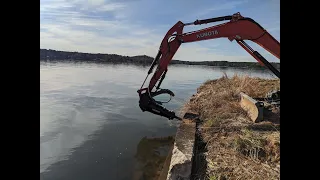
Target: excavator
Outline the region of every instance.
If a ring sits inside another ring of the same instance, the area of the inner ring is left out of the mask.
[[[159,88],[165,77],[168,70],[168,66],[181,44],[219,38],[227,38],[231,41],[235,41],[260,63],[261,65],[266,67],[280,79],[280,71],[273,66],[259,53],[250,47],[244,40],[250,40],[265,49],[280,60],[280,43],[260,25],[252,19],[247,17],[243,17],[239,12],[232,15],[212,18],[209,19],[199,20],[189,23],[185,23],[178,21],[166,34],[162,41],[157,54],[152,63],[145,79],[140,89],[137,91],[139,95],[139,106],[142,111],[146,111],[168,118],[169,120],[176,119],[181,120],[181,118],[176,115],[174,111],[169,110],[162,106],[162,102],[154,100],[155,96],[162,94],[168,94],[172,97],[176,96],[171,90]],[[189,32],[183,32],[183,27],[191,25],[198,25],[216,22],[220,21],[229,21],[224,23],[213,26],[195,31]],[[144,87],[144,85],[148,77],[152,72],[157,64],[157,68],[151,78],[148,86]]]

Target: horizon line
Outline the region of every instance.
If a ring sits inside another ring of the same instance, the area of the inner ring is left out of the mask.
[[[41,48],[40,46],[40,50],[50,50],[64,52],[78,53],[89,54],[97,54],[112,55],[116,55],[126,57],[131,57],[142,56],[146,56],[154,59],[155,57],[150,56],[143,54],[145,55],[138,55],[130,56],[118,54],[100,53],[85,52],[77,51],[69,51],[61,50],[51,49]],[[172,61],[177,61],[194,62],[210,62],[214,61],[219,62],[231,62],[240,63],[244,62],[259,63],[258,61],[233,61],[219,60],[203,61],[194,61],[184,60],[172,59]],[[270,63],[276,63],[280,64],[280,62],[276,62],[270,61]]]

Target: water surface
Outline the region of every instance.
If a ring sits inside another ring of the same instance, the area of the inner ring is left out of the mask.
[[[92,179],[106,179],[110,180],[131,179],[137,175],[137,171],[141,172],[146,171],[144,167],[139,166],[139,161],[143,158],[139,149],[141,143],[152,142],[151,146],[158,144],[153,141],[148,141],[143,137],[153,138],[170,136],[175,134],[177,124],[164,118],[140,110],[138,106],[138,96],[137,92],[147,73],[148,68],[136,66],[120,65],[83,64],[61,63],[40,63],[40,179]],[[166,77],[162,84],[162,88],[167,88],[173,91],[177,96],[166,107],[170,109],[178,110],[181,106],[196,90],[204,81],[221,77],[225,73],[230,76],[234,74],[243,74],[268,78],[275,77],[267,70],[252,70],[208,67],[179,65],[170,67]],[[144,175],[140,173],[140,178]]]

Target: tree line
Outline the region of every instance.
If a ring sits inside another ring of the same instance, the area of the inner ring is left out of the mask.
[[[89,53],[60,51],[48,49],[40,49],[40,61],[44,61],[75,62],[83,62],[100,63],[123,64],[130,64],[148,66],[151,64],[154,58],[149,56],[144,55],[132,56],[125,56],[114,54]],[[169,63],[172,64],[198,65],[230,67],[238,67],[243,68],[241,67],[252,68],[265,68],[257,62],[239,62],[217,61],[191,61],[173,60]],[[270,62],[275,68],[280,69],[280,63]]]

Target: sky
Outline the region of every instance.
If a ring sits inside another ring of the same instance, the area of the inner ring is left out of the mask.
[[[240,12],[242,16],[249,17],[255,20],[280,42],[280,0],[274,0],[178,0],[40,0],[40,48],[67,51],[72,51],[92,53],[99,53],[116,54],[129,56],[144,55],[155,57],[164,36],[167,32],[176,22],[181,21],[185,23],[193,22],[198,19],[204,19],[229,15]],[[225,38],[219,38],[210,40],[182,44],[173,58],[173,59],[190,61],[242,61],[255,62],[256,60],[234,41],[232,42]],[[250,46],[261,54],[270,62],[280,62],[279,60],[261,47],[250,41],[246,41]],[[223,22],[193,26],[186,26],[183,32],[187,32],[212,26]]]

